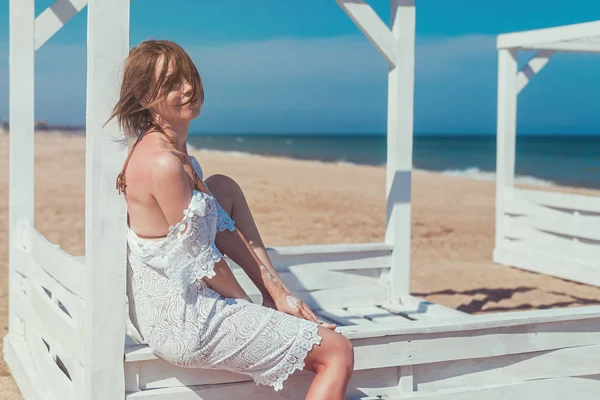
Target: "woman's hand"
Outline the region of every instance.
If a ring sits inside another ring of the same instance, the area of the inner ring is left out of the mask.
[[[272,298],[278,311],[311,321],[312,321],[328,329],[335,330],[336,326],[335,324],[329,324],[320,321],[310,308],[309,306],[286,291],[283,291]]]

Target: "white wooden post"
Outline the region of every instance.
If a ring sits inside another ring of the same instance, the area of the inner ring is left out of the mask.
[[[398,302],[402,296],[408,295],[410,290],[411,241],[411,182],[413,141],[414,99],[414,66],[416,13],[414,0],[391,0],[391,17],[392,33],[396,41],[395,67],[391,66],[388,77],[388,107],[386,191],[387,197],[387,221],[385,241],[394,245],[390,275],[391,293],[390,301]]]
[[[35,53],[34,44],[34,23],[35,19],[34,0],[10,0],[9,11],[10,30],[9,47],[9,102],[10,106],[9,115],[10,124],[9,165],[9,318],[9,333],[23,335],[24,331],[23,323],[15,314],[15,308],[13,302],[16,297],[11,294],[20,289],[16,279],[15,263],[21,258],[15,256],[17,243],[16,233],[18,223],[25,223],[34,224],[34,57]]]
[[[390,66],[388,78],[387,168],[386,173],[386,197],[387,201],[385,242],[393,245],[392,264],[390,274],[390,302],[395,303],[401,302],[401,297],[409,294],[410,287],[411,183],[413,136],[415,21],[415,0],[391,0],[391,31],[364,0],[336,0],[340,6],[384,57]]]
[[[114,121],[102,128],[118,96],[122,68],[129,49],[129,0],[90,0],[88,7],[87,108],[86,149],[86,209],[85,213],[86,285],[86,317],[85,400],[103,400],[124,398],[124,375],[123,358],[126,323],[125,293],[126,247],[126,211],[124,199],[115,190],[115,180],[126,155],[126,147],[115,141],[123,136]]]
[[[497,260],[496,253],[502,251],[502,245],[504,238],[504,205],[506,192],[513,188],[514,183],[516,140],[517,110],[517,50],[511,49],[500,49],[498,61],[497,126],[496,206],[495,213],[495,239],[494,260]]]

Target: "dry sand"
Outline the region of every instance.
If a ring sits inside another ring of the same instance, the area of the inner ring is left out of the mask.
[[[412,251],[411,289],[413,294],[435,302],[471,313],[497,312],[600,304],[600,289],[491,263],[494,238],[494,183],[416,171],[413,176]],[[207,175],[218,173],[227,174],[237,180],[244,190],[267,246],[285,245],[377,242],[383,240],[385,217],[385,170],[381,167],[340,165],[266,157],[221,154],[217,152],[195,151]],[[84,248],[84,188],[85,142],[84,137],[45,132],[36,136],[35,226],[50,240],[71,254],[82,255]],[[0,238],[0,319],[3,328],[2,337],[7,331],[7,270],[8,136],[0,133]],[[3,361],[0,365],[0,399],[18,400],[22,398]]]

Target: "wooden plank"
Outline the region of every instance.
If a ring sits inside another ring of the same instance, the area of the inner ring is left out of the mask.
[[[367,243],[363,244],[314,245],[308,246],[292,246],[272,248],[268,249],[268,254],[273,264],[279,270],[286,270],[290,267],[311,264],[341,262],[350,262],[357,261],[360,266],[361,260],[374,260],[385,263],[392,253],[393,246],[383,243]],[[352,264],[347,268],[354,269],[356,264]],[[229,265],[236,265],[232,261],[228,259]],[[339,268],[346,268],[340,263]]]
[[[525,46],[530,47],[535,47],[542,44],[580,39],[600,36],[600,21],[593,21],[584,23],[572,24],[554,27],[510,33],[498,35],[497,40],[497,49],[517,48]]]
[[[77,326],[82,329],[85,317],[84,306],[83,300],[65,288],[62,284],[49,274],[33,261],[30,253],[17,249],[13,254],[18,267],[17,274],[22,274],[24,281],[33,284],[39,284],[47,289],[61,302],[69,317],[72,318]]]
[[[518,68],[515,50],[499,50],[498,60],[497,107],[497,145],[496,178],[495,221],[495,248],[500,249],[505,236],[503,221],[505,216],[504,203],[506,196],[513,192],[514,180],[516,145],[516,133],[517,91],[517,72]]]
[[[463,317],[469,316],[469,314],[441,305],[437,304],[412,296],[404,296],[400,304],[385,303],[380,305],[383,309],[412,320],[433,320],[442,318]]]
[[[363,286],[375,285],[379,284],[382,269],[375,268],[371,269],[341,270],[329,270],[325,264],[325,268],[321,268],[317,269],[306,266],[302,268],[293,267],[293,272],[277,272],[280,278],[293,293],[300,292],[318,290],[340,288],[351,286],[355,287],[365,285]],[[244,289],[255,287],[247,274],[242,269],[237,269],[233,271],[235,276]]]
[[[384,287],[377,285],[372,285],[368,286],[361,286],[330,289],[319,290],[308,292],[299,292],[294,294],[309,306],[313,311],[316,310],[336,308],[364,306],[383,303],[387,298],[387,292]]]
[[[33,310],[35,302],[31,302],[29,297],[25,297],[25,293],[23,293],[23,298],[18,297],[17,313],[26,323],[26,334],[30,339],[33,331],[37,337],[43,337],[46,342],[50,345],[54,353],[58,355],[69,372],[71,378],[78,390],[82,390],[83,380],[83,367],[80,361],[77,360],[72,351],[73,345],[69,344],[65,345],[69,340],[73,340],[71,334],[56,338],[57,332],[59,330],[57,326],[51,325],[52,321],[46,318],[44,323],[39,317],[39,313]],[[78,336],[77,342],[81,343],[84,339]],[[53,314],[57,311],[51,310],[49,312]],[[28,289],[28,293],[33,290]]]
[[[571,398],[579,400],[593,400],[597,399],[597,393],[600,388],[600,382],[593,380],[582,378],[560,378],[553,379],[525,382],[514,384],[477,388],[464,388],[453,390],[434,392],[416,392],[412,394],[400,395],[388,395],[381,398],[391,400],[417,399],[440,400],[480,400],[533,399],[556,400],[563,400],[567,398]]]
[[[587,239],[600,242],[600,230],[598,229],[600,217],[583,215],[572,215],[559,211],[547,209],[539,214],[546,214],[546,216],[540,216],[535,214],[520,216],[505,216],[505,223],[512,225],[516,225],[581,239]]]
[[[600,319],[593,320],[567,321],[543,324],[525,324],[518,326],[482,329],[474,331],[465,331],[430,334],[387,335],[380,337],[369,337],[352,341],[355,349],[355,369],[362,369],[412,365],[479,358],[495,357],[503,355],[528,353],[574,347],[595,345],[600,343],[597,332],[600,327]],[[371,325],[351,327],[357,329],[371,328]],[[340,332],[346,336],[346,329],[341,328]],[[379,324],[372,324],[376,326],[383,326]]]
[[[86,316],[85,331],[86,347],[85,394],[82,400],[99,400],[121,398],[125,391],[124,378],[123,353],[126,325],[125,291],[126,241],[126,203],[115,189],[114,182],[126,156],[127,148],[118,142],[123,136],[114,120],[103,127],[117,101],[120,88],[120,78],[123,65],[129,51],[129,0],[89,0],[88,4],[86,113],[87,117],[86,136],[86,162],[85,247],[87,276],[85,282]]]
[[[572,261],[557,259],[553,256],[521,246],[518,253],[515,253],[503,250],[494,253],[494,260],[498,263],[538,273],[594,286],[600,286],[600,271],[587,265]]]
[[[16,316],[12,301],[15,284],[15,275],[17,266],[14,254],[18,247],[16,236],[18,224],[22,222],[34,224],[34,63],[34,21],[35,15],[34,0],[9,0],[9,95],[9,118],[10,122],[9,159],[9,181],[8,202],[9,236],[8,240],[9,262],[9,331],[13,333],[23,335],[24,329],[22,322]]]
[[[556,51],[550,50],[539,50],[536,54],[518,74],[517,77],[517,93],[521,92],[533,77],[541,71],[549,61]]]
[[[47,395],[48,391],[42,378],[39,374],[32,360],[30,350],[24,336],[11,334],[10,333],[3,339],[3,346],[4,358],[10,370],[11,374],[24,398],[28,400],[47,400]]]
[[[562,254],[557,258],[571,258],[578,259],[583,262],[589,261],[590,264],[594,264],[594,261],[600,257],[600,242],[591,240],[579,240],[575,238],[543,231],[534,228],[507,223],[506,226],[506,236],[505,241],[519,242],[523,242],[534,248],[543,248],[548,251]]]
[[[331,309],[324,309],[315,312],[319,317],[323,317],[335,323],[340,326],[356,325],[367,324],[372,324],[373,322],[365,318],[361,315],[347,309],[341,308],[333,308]]]
[[[39,285],[32,285],[28,294],[28,298],[31,305],[31,311],[34,317],[26,322],[43,334],[47,334],[57,342],[60,342],[60,346],[64,354],[71,356],[83,365],[85,349],[84,337],[74,324],[73,320],[57,307]]]
[[[600,197],[578,194],[526,189],[518,188],[514,188],[511,193],[507,193],[507,201],[515,199],[521,199],[529,202],[546,206],[558,208],[566,210],[574,210],[582,212],[600,213]]]
[[[203,399],[218,400],[242,399],[255,400],[270,399],[274,400],[279,399],[293,400],[298,399],[304,399],[308,388],[315,375],[308,372],[297,372],[290,376],[283,384],[283,390],[275,392],[271,387],[258,386],[252,381],[217,384],[202,386],[190,385],[194,378],[202,380],[202,373],[193,369],[189,372],[196,372],[195,376],[186,372],[190,380],[179,378],[179,371],[176,378],[163,372],[157,375],[163,385],[173,384],[178,386],[158,388],[132,393],[126,396],[126,400],[155,400],[168,398],[170,400],[199,400]],[[397,392],[398,373],[396,368],[385,368],[376,370],[362,371],[355,371],[352,377],[346,394],[347,398],[381,395]],[[140,370],[145,371],[146,367]]]
[[[56,0],[53,4],[44,10],[35,20],[35,50],[39,49],[72,18],[80,12],[87,4],[87,0]]]
[[[386,188],[386,224],[385,243],[393,244],[392,265],[389,277],[390,287],[389,300],[393,302],[410,293],[411,239],[411,212],[412,164],[414,117],[414,74],[415,52],[415,31],[416,17],[414,0],[391,0],[391,30],[397,46],[395,65],[388,73],[388,108],[387,137]]]
[[[360,307],[352,307],[349,311],[356,314],[361,316],[366,319],[375,323],[395,323],[402,324],[411,323],[412,320],[400,315],[390,312],[384,308],[380,306],[362,306]]]
[[[339,329],[347,338],[358,339],[410,334],[421,335],[440,333],[462,332],[532,325],[555,324],[559,322],[577,323],[577,321],[595,321],[600,318],[600,306],[586,306],[566,309],[558,309],[540,310],[474,315],[468,317],[442,318],[425,321],[415,321],[410,324],[399,326],[395,324],[375,324],[371,325],[345,328]]]
[[[31,225],[27,223],[20,223],[17,228],[18,229],[17,236],[20,242],[20,247],[31,254],[32,260],[34,262],[62,285],[66,289],[80,298],[84,298],[83,294],[84,289],[80,283],[84,281],[85,273],[85,266],[79,263],[69,254],[61,250],[59,246],[50,242]]]
[[[547,50],[565,52],[588,53],[600,53],[600,44],[596,42],[589,42],[584,39],[579,39],[581,40],[563,41],[546,43],[529,46],[522,46],[518,49],[527,50]]]
[[[482,358],[418,365],[414,366],[415,370],[415,376],[419,379],[416,383],[417,390],[434,391],[462,387],[472,386],[474,381],[479,386],[513,383],[541,379],[594,375],[600,373],[600,365],[597,361],[600,355],[600,346],[596,345],[520,354],[503,355],[496,357]]]
[[[342,9],[386,60],[391,67],[396,66],[397,52],[396,41],[394,36],[390,30],[373,9],[363,0],[335,0]]]
[[[63,399],[68,400],[77,398],[72,382],[59,368],[53,359],[41,337],[31,334],[31,331],[27,329],[28,333],[27,337],[29,349],[31,353],[32,359],[40,375],[44,377],[45,385],[47,392],[46,396],[51,399]]]

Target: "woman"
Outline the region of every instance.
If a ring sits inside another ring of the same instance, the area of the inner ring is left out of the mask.
[[[321,323],[307,305],[293,296],[280,279],[271,263],[241,189],[231,178],[216,174],[204,180],[199,162],[187,153],[186,142],[190,121],[199,116],[204,99],[202,81],[192,61],[179,45],[166,41],[146,41],[131,50],[125,64],[121,92],[110,119],[116,118],[124,131],[137,139],[117,180],[117,189],[125,195],[128,211],[128,293],[131,320],[153,352],[172,363],[185,367],[216,368],[250,375],[257,384],[269,385],[280,391],[286,378],[296,370],[306,369],[317,373],[306,395],[308,399],[343,399],[353,368],[353,350],[350,341],[334,331],[335,326]],[[263,305],[252,303],[223,259],[223,253],[242,267],[262,293]]]

